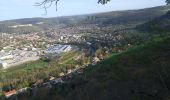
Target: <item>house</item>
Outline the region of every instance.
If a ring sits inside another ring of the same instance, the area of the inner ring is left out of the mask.
[[[58,78],[56,79],[51,81],[51,84],[56,85],[54,84],[63,83],[65,82],[61,79],[63,78]]]
[[[101,60],[97,57],[94,57],[93,61],[94,59],[94,62],[99,62]]]
[[[49,80],[51,81],[55,79],[55,77],[51,76],[50,76]]]
[[[92,65],[96,65],[100,60],[98,57],[94,57],[92,61]]]
[[[20,89],[17,91],[17,94],[19,94],[27,91],[28,87]]]
[[[59,73],[60,78],[61,77],[65,75],[64,72],[60,72],[62,73]]]
[[[73,73],[72,72],[72,70],[70,68],[67,72],[67,74]]]
[[[16,90],[12,90],[8,92],[4,92],[5,97],[8,98],[11,96],[16,94],[18,92]]]

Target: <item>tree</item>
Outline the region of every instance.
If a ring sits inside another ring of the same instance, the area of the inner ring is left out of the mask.
[[[166,3],[169,4],[170,4],[170,0],[166,0]]]

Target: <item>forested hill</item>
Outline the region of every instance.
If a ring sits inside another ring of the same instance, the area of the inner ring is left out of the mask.
[[[0,32],[11,33],[20,33],[24,32],[27,33],[31,32],[42,31],[51,28],[67,27],[74,26],[80,26],[87,25],[91,24],[96,25],[100,27],[112,25],[132,25],[136,26],[137,25],[153,19],[162,15],[166,13],[170,8],[169,6],[160,6],[158,7],[149,8],[138,10],[133,10],[121,11],[117,11],[102,13],[93,14],[74,16],[57,17],[53,18],[29,18],[13,20],[3,21],[0,22]],[[18,26],[23,26],[21,27],[16,27]]]
[[[159,34],[161,32],[165,32],[170,31],[170,11],[168,12],[164,15],[162,15],[162,16],[157,18],[145,23],[146,24],[144,24],[137,26],[137,29],[140,31],[144,31],[158,33]]]

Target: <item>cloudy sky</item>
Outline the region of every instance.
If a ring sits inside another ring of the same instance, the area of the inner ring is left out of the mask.
[[[58,5],[58,9],[57,13],[55,10],[55,6],[52,6],[52,7],[48,9],[48,11],[47,15],[44,15],[44,11],[42,8],[34,6],[35,3],[43,0],[0,0],[0,12],[1,12],[0,16],[0,20],[4,20],[15,19],[23,18],[42,17],[52,17],[61,16],[76,15],[93,13],[109,11],[121,10],[138,9],[152,7],[156,6],[165,5],[165,0],[110,0],[112,1],[105,5],[103,5],[97,4],[97,0],[60,0],[59,4]]]

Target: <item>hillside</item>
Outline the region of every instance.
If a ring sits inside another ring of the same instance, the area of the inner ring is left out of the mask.
[[[170,42],[168,37],[167,39],[163,40],[155,41],[144,46],[137,47],[133,49],[128,50],[128,51],[118,55],[113,55],[96,66],[85,70],[85,81],[88,82],[82,85],[74,87],[76,88],[68,95],[68,99],[72,98],[72,100],[86,100],[90,98],[90,100],[114,100],[112,99],[121,100],[138,100],[136,99],[143,100],[168,100],[169,94],[169,77],[170,65],[169,61],[170,47]]]
[[[170,31],[169,26],[170,28],[170,11],[168,12],[164,15],[162,15],[162,16],[157,18],[145,23],[146,24],[144,24],[137,26],[137,28],[140,32],[141,31],[147,32],[145,31],[150,32],[151,32],[159,34],[161,32],[165,32]]]
[[[168,100],[170,91],[169,89],[170,87],[169,82],[170,74],[170,60],[169,62],[170,56],[170,39],[169,35],[165,38],[158,38],[153,40],[153,41],[143,45],[135,47],[124,52],[119,54],[112,54],[106,59],[100,63],[95,66],[90,66],[84,70],[84,75],[75,75],[69,82],[62,85],[58,85],[50,89],[44,88],[39,89],[36,96],[29,97],[25,95],[19,95],[20,100],[35,100],[39,99],[44,100],[56,100],[54,99],[63,100],[114,100],[112,99],[121,100]]]
[[[29,92],[18,96],[19,100],[35,100],[39,99],[44,100],[57,100],[55,99],[62,100],[169,100],[170,88],[170,79],[169,81],[170,75],[170,35],[167,30],[153,36],[151,40],[138,46],[136,46],[125,51],[120,53],[116,53],[111,54],[104,60],[96,65],[89,66],[83,70],[84,74],[73,73],[72,77],[64,80],[67,83],[54,85],[54,87],[49,89],[42,87],[38,88],[36,95],[31,95]],[[169,19],[168,15],[169,13],[158,18],[160,23],[165,19]],[[152,22],[147,22],[150,23]],[[147,30],[146,31],[147,34]]]

